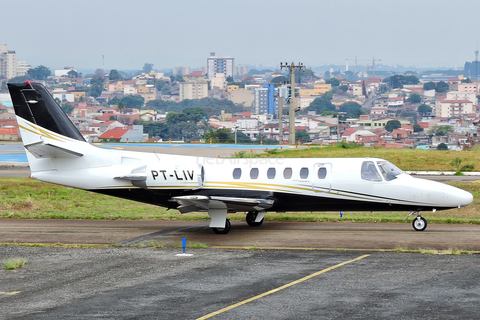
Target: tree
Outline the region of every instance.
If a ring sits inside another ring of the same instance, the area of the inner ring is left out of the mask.
[[[437,147],[437,150],[448,150],[448,146],[444,143],[440,143]]]
[[[74,106],[68,102],[69,101],[64,100],[61,105],[61,109],[66,113],[64,114],[70,115],[72,112],[74,108]]]
[[[448,91],[449,89],[449,85],[443,81],[439,81],[436,85],[435,87],[435,91],[439,93]]]
[[[161,79],[157,79],[155,83],[155,86],[157,90],[161,90],[167,83],[165,80]]]
[[[128,96],[124,96],[120,101],[124,104],[126,108],[139,108],[143,106],[144,104],[144,99],[142,96],[136,95],[126,95]]]
[[[335,110],[335,106],[330,102],[329,95],[328,96],[327,93],[316,99],[305,109],[308,111],[314,111],[318,114],[321,114],[326,111],[331,111]]]
[[[462,159],[458,158],[457,157],[454,161],[450,162],[450,165],[455,168],[456,168],[456,172],[455,175],[463,175],[462,171],[472,171],[475,167],[475,165],[471,164],[472,165],[467,165],[461,166],[462,162]]]
[[[355,102],[347,102],[340,106],[340,112],[344,112],[346,113],[348,117],[358,117],[361,115],[367,113],[361,108],[363,107],[359,104]]]
[[[414,93],[410,95],[409,99],[411,103],[419,103],[423,100],[422,99],[421,95],[417,94],[418,93]]]
[[[435,83],[431,81],[426,83],[425,83],[423,87],[423,89],[427,91],[428,90],[434,90],[435,88]]]
[[[306,143],[304,142],[310,141],[310,137],[307,131],[305,130],[299,130],[295,132],[295,139],[296,141],[300,140],[301,143]]]
[[[432,107],[428,106],[430,105],[423,104],[421,105],[417,108],[418,113],[422,115],[426,115],[426,114],[431,112],[432,111]]]
[[[67,74],[68,77],[71,78],[78,78],[78,73],[74,70],[70,70]]]
[[[217,143],[221,143],[232,142],[231,139],[229,141],[229,135],[231,132],[231,130],[227,128],[211,128],[206,132],[204,133],[204,137],[205,141],[210,142],[210,139],[212,139],[212,142]],[[238,135],[237,133],[237,137],[238,139]],[[233,139],[234,141],[234,136]]]
[[[340,84],[340,80],[339,80],[336,78],[330,78],[325,80],[325,83],[330,84],[331,84],[332,87],[338,87]]]
[[[162,87],[161,91],[162,95],[170,95],[171,93],[171,87],[167,84],[165,84],[164,87]]]
[[[51,70],[48,68],[42,65],[39,66],[35,68],[32,68],[27,71],[28,75],[33,79],[38,80],[46,80],[51,74]]]
[[[424,131],[424,128],[419,125],[420,124],[415,124],[413,127],[415,134],[416,132],[420,132]]]
[[[117,110],[121,113],[122,113],[126,106],[124,101],[120,100],[119,100],[117,104]]]
[[[393,75],[395,76],[388,77],[383,80],[384,83],[390,84],[392,89],[399,88],[403,88],[404,85],[414,85],[419,83],[419,80],[417,76],[411,75],[406,76],[400,75]]]
[[[178,73],[175,78],[176,81],[181,82],[185,82],[185,81],[182,74],[180,73]]]
[[[8,82],[12,83],[24,83],[24,82],[32,79],[30,75],[27,72],[27,75],[23,76],[19,76],[11,78]],[[9,90],[6,88],[6,84],[7,82],[5,82],[5,89],[2,89],[2,91]]]
[[[434,126],[429,132],[429,134],[432,134],[438,136],[443,136],[454,132],[454,128],[452,126],[446,125],[441,125],[439,126]]]
[[[402,126],[399,120],[390,120],[386,123],[385,128],[388,132],[393,132],[394,129],[397,129],[402,127]]]
[[[271,81],[272,84],[276,84],[281,83],[281,84],[285,83],[289,81],[285,76],[280,76],[273,78]]]
[[[123,80],[123,75],[122,77],[116,69],[111,69],[113,70],[110,70],[109,76],[109,80],[112,81],[119,81]]]
[[[339,86],[339,89],[343,91],[344,93],[348,91],[349,88],[348,85],[343,85]]]
[[[155,64],[149,63],[145,63],[143,68],[143,72],[146,73],[150,73],[153,69],[153,65]]]

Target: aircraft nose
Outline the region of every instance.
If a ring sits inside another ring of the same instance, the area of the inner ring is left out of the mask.
[[[473,201],[473,196],[471,193],[461,189],[452,187],[450,187],[454,190],[445,190],[445,193],[449,195],[449,196],[453,201],[457,207],[464,207],[472,203]]]

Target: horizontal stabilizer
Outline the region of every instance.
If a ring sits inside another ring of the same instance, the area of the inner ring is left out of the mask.
[[[24,146],[36,159],[43,158],[74,158],[81,157],[84,155],[78,152],[61,147],[42,141],[38,141]]]

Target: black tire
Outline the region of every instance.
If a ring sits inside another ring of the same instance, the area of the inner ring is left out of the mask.
[[[228,234],[231,229],[231,224],[229,219],[226,219],[225,226],[225,228],[212,228],[215,233],[218,234]]]
[[[412,225],[415,231],[423,231],[425,230],[427,226],[427,222],[425,218],[421,217],[417,217],[413,219]]]
[[[259,222],[255,222],[256,218],[258,214],[258,212],[256,211],[250,211],[252,212],[248,212],[246,216],[246,221],[249,226],[255,226],[253,227],[260,226],[263,224],[264,219],[263,219]]]

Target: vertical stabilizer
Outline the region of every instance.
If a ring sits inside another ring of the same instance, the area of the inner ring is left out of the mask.
[[[40,127],[44,128],[69,138],[85,142],[84,138],[43,85],[36,83],[24,82],[26,83],[7,83],[12,100],[15,112],[17,116]]]

